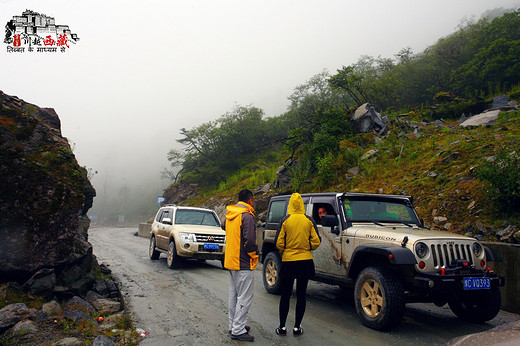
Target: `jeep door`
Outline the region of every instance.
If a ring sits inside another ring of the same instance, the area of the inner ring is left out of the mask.
[[[174,216],[173,209],[169,208],[163,210],[161,215],[159,217],[159,222],[156,235],[157,233],[156,243],[159,248],[163,249],[167,249],[169,240],[169,236],[173,222],[174,222]]]
[[[337,206],[337,202],[335,196],[313,196],[307,208],[306,214],[315,219],[321,239],[321,244],[313,253],[315,268],[318,275],[325,276],[334,276],[342,278],[346,278],[346,270],[347,266],[344,259],[342,246],[346,244],[339,216],[341,211]],[[317,211],[321,208],[325,208],[328,215],[335,215],[338,219],[339,226],[337,226],[338,234],[333,233],[333,228],[320,225],[320,218]]]

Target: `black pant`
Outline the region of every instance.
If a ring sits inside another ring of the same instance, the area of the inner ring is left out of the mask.
[[[287,319],[294,282],[296,279],[296,295],[297,299],[295,315],[295,321],[294,326],[299,329],[306,309],[306,292],[309,279],[314,275],[314,264],[312,260],[305,260],[303,261],[298,261],[282,262],[280,277],[281,281],[281,295],[279,307],[279,311],[280,327],[284,327]]]

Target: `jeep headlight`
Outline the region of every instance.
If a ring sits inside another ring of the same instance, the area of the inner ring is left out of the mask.
[[[192,233],[180,232],[180,236],[183,241],[186,242],[196,242],[196,238],[195,234]]]
[[[475,242],[474,244],[473,242],[472,248],[473,252],[476,257],[480,257],[483,251],[483,247],[479,243]]]
[[[416,255],[420,258],[424,258],[428,253],[428,248],[426,244],[422,242],[418,242],[415,246],[415,251]]]

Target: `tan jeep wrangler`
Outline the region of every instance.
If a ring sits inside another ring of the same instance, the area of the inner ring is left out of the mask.
[[[493,319],[499,311],[501,303],[499,287],[504,285],[504,279],[496,275],[488,266],[488,261],[494,261],[494,256],[490,249],[482,246],[476,239],[446,232],[428,230],[413,208],[412,196],[357,193],[315,193],[302,195],[307,215],[311,216],[316,220],[322,241],[320,247],[313,252],[316,274],[314,280],[354,288],[354,299],[357,314],[364,325],[377,330],[388,330],[396,327],[402,321],[406,303],[419,302],[432,302],[440,307],[447,304],[459,318],[475,322],[483,322]],[[259,235],[264,286],[269,293],[280,293],[279,271],[281,258],[275,247],[274,241],[279,222],[287,213],[289,195],[271,197],[265,228]],[[324,207],[328,213],[320,219],[317,211]]]
[[[220,260],[223,268],[225,248],[225,231],[221,229],[219,219],[215,212],[209,209],[201,208],[170,205],[165,205],[159,209],[152,224],[151,229],[149,248],[149,257],[153,260],[157,260],[162,252],[167,254],[167,266],[172,269],[178,267],[182,259],[187,259],[191,258],[201,260]]]

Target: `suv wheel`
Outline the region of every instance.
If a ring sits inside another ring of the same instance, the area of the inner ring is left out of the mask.
[[[362,323],[368,327],[377,330],[388,330],[394,328],[401,322],[405,309],[405,300],[403,287],[401,282],[394,273],[387,269],[380,267],[368,267],[361,272],[356,281],[354,296],[356,311]]]
[[[167,257],[167,264],[168,268],[173,269],[174,269],[178,268],[180,259],[177,256],[175,243],[172,239],[169,244],[168,248]]]
[[[450,308],[455,315],[464,320],[472,322],[481,323],[491,320],[498,314],[501,304],[501,295],[498,287],[492,287],[491,289],[483,292],[479,292],[475,291],[471,292],[464,292],[460,294],[455,294],[448,302]]]
[[[152,260],[156,260],[159,258],[160,254],[160,252],[156,250],[156,245],[155,238],[153,235],[150,239],[149,250],[149,258]]]
[[[281,260],[279,255],[274,252],[269,252],[266,257],[263,264],[263,280],[264,286],[267,292],[273,294],[279,294],[281,289],[280,276]]]

